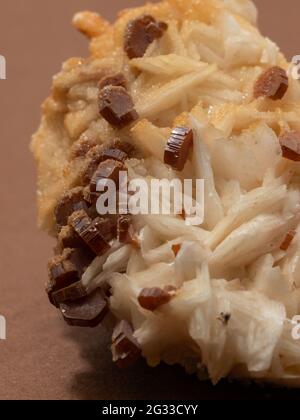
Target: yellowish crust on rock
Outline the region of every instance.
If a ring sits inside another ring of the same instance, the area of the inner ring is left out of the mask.
[[[136,9],[128,9],[122,13],[114,28],[98,14],[86,11],[76,14],[73,21],[75,27],[91,39],[90,48],[91,55],[88,59],[74,58],[67,60],[59,74],[53,78],[52,92],[50,97],[45,102],[42,108],[43,117],[39,128],[32,140],[31,149],[37,162],[38,172],[38,185],[37,189],[38,209],[38,226],[50,232],[54,232],[54,224],[53,211],[59,197],[78,181],[78,169],[81,163],[77,161],[70,162],[70,148],[91,125],[101,119],[97,112],[96,98],[82,98],[82,105],[84,109],[80,109],[80,103],[77,104],[79,109],[74,111],[69,109],[69,102],[68,93],[75,87],[81,84],[88,84],[95,89],[98,82],[102,77],[111,72],[121,71],[128,60],[123,51],[123,31],[128,21],[134,17],[144,13],[149,13],[160,18],[167,18],[171,9],[167,2],[157,5],[149,4],[144,7]],[[105,126],[104,135],[98,139],[99,142],[106,141],[114,131],[103,120],[99,123]]]
[[[72,145],[84,137],[92,137],[101,143],[117,133],[99,116],[97,109],[97,83],[106,74],[122,71],[128,79],[130,89],[138,104],[140,99],[142,114],[148,97],[140,95],[146,75],[136,79],[136,73],[123,49],[125,27],[129,21],[143,14],[150,14],[159,20],[169,23],[169,30],[160,43],[154,41],[145,55],[151,56],[151,49],[158,47],[158,54],[164,54],[166,50],[175,48],[186,57],[193,56],[192,45],[188,40],[193,30],[193,22],[199,21],[203,27],[203,35],[214,41],[213,27],[221,13],[228,11],[236,13],[242,3],[252,4],[247,0],[241,2],[214,0],[168,0],[156,4],[148,3],[142,7],[122,11],[114,25],[110,25],[98,14],[86,11],[76,14],[73,21],[74,26],[90,38],[90,57],[86,59],[71,58],[64,64],[61,72],[53,78],[52,92],[42,109],[43,115],[41,124],[32,141],[31,148],[38,164],[38,214],[39,226],[49,231],[53,231],[53,209],[59,197],[77,181],[78,161],[70,161],[70,150]],[[253,24],[257,18],[250,5],[248,20],[242,15],[233,15],[246,27],[260,36]],[[125,129],[118,133],[119,137],[128,139],[129,131]],[[283,65],[288,66],[282,56],[278,55],[277,60]],[[199,83],[196,79],[185,86],[193,86]],[[96,132],[100,126],[103,132]],[[210,52],[207,56],[214,54]]]
[[[74,17],[72,22],[75,28],[77,29],[89,38],[93,38],[101,36],[104,33],[109,29],[110,24],[99,15],[99,14],[88,11],[84,11],[77,13]]]

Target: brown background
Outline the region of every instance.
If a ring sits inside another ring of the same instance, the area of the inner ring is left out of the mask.
[[[7,318],[7,341],[0,341],[0,399],[185,399],[189,398],[210,399],[297,398],[298,392],[239,387],[224,383],[215,388],[198,382],[195,377],[187,377],[180,368],[161,367],[149,370],[143,362],[128,372],[120,372],[112,365],[108,348],[109,340],[103,329],[91,330],[69,329],[61,320],[58,314],[48,303],[43,290],[46,277],[45,265],[52,248],[51,240],[37,230],[35,224],[35,179],[33,162],[28,150],[29,138],[39,122],[39,105],[48,92],[51,76],[59,70],[62,61],[67,57],[87,54],[87,42],[72,29],[69,23],[74,12],[83,9],[97,10],[110,19],[114,17],[118,9],[143,3],[137,0],[54,0],[50,1],[30,0],[1,0],[0,27],[0,53],[6,57],[8,79],[0,82],[0,189],[0,265],[0,313]],[[300,11],[300,0],[258,0],[261,16],[260,20],[263,31],[276,41],[289,56],[300,53],[298,16]]]

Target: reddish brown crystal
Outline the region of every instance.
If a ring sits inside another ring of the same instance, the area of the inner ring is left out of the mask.
[[[283,157],[287,159],[292,161],[299,162],[300,160],[300,133],[296,131],[287,131],[280,135],[279,140],[281,146],[282,152]]]
[[[288,77],[286,71],[280,67],[276,66],[268,69],[259,77],[254,86],[254,97],[256,98],[261,97],[265,97],[269,98],[273,100],[281,100],[287,91],[289,82],[288,81]]]
[[[61,311],[64,318],[67,323],[72,326],[87,327],[95,327],[100,324],[108,312],[108,304],[106,299],[104,298],[101,290],[97,288],[97,290],[82,299],[75,301],[71,302],[71,301],[63,303],[60,306]]]
[[[84,211],[78,211],[72,215],[69,219],[69,223],[90,249],[97,255],[102,255],[108,251],[111,246],[105,241],[97,227],[97,222],[92,220]]]
[[[167,24],[163,22],[157,22],[152,16],[148,15],[144,15],[134,20],[130,21],[126,29],[124,47],[125,51],[130,59],[139,57],[143,57],[148,47],[154,40],[162,37],[164,33],[168,28]]]
[[[138,118],[138,114],[134,108],[134,104],[131,97],[124,87],[116,86],[107,86],[100,90],[99,95],[99,111],[102,117],[111,125],[117,128],[121,129],[130,124]]]
[[[173,246],[172,244],[172,249],[175,255],[175,257],[177,256],[181,249],[181,244],[174,244]]]
[[[294,230],[292,230],[288,232],[285,238],[280,247],[280,249],[284,251],[288,250],[288,249],[292,242],[296,234],[296,231]]]
[[[178,171],[182,171],[188,159],[189,151],[193,144],[193,132],[191,129],[184,127],[176,127],[172,132],[171,136],[168,141],[165,151],[164,162],[169,165],[173,168]]]
[[[145,309],[150,311],[154,311],[161,306],[168,303],[171,299],[172,298],[172,294],[166,290],[156,287],[152,288],[144,288],[141,292],[138,298],[138,301],[141,307]]]
[[[68,218],[74,211],[81,210],[87,210],[88,208],[87,204],[84,199],[83,191],[83,187],[78,187],[69,191],[65,194],[63,196],[59,201],[55,209],[55,216],[58,226],[63,226],[67,225]]]
[[[90,184],[90,191],[94,194],[97,190],[97,186],[99,181],[108,179],[114,182],[117,190],[119,186],[119,178],[120,172],[126,170],[125,166],[121,162],[111,159],[107,159],[99,164],[99,165],[92,177]]]
[[[134,336],[133,330],[130,324],[126,321],[121,321],[114,330],[112,337],[112,345],[111,349],[112,351],[114,364],[115,362],[119,368],[125,368],[135,363],[139,359],[141,354],[141,350],[140,346],[138,342]]]

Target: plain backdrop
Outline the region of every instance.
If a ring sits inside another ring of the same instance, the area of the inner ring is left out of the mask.
[[[56,310],[49,305],[44,292],[44,284],[46,280],[46,263],[51,253],[52,241],[44,234],[38,231],[35,224],[35,171],[33,161],[28,149],[31,134],[37,127],[40,115],[40,104],[49,92],[51,76],[59,70],[63,60],[71,56],[87,56],[87,41],[70,26],[70,19],[75,12],[84,9],[96,10],[111,20],[121,8],[142,4],[137,0],[54,0],[50,1],[30,0],[1,0],[0,27],[0,54],[7,58],[7,81],[0,81],[0,157],[0,314],[7,318],[7,341],[0,341],[0,399],[185,399],[192,398],[207,399],[294,398],[297,393],[255,388],[249,388],[223,383],[216,388],[198,382],[196,378],[186,376],[181,369],[162,366],[156,369],[148,369],[143,361],[129,371],[119,371],[111,362],[108,335],[101,327],[95,330],[71,329],[64,324]],[[289,57],[300,53],[298,16],[300,11],[300,0],[259,0],[261,29],[278,43]]]

